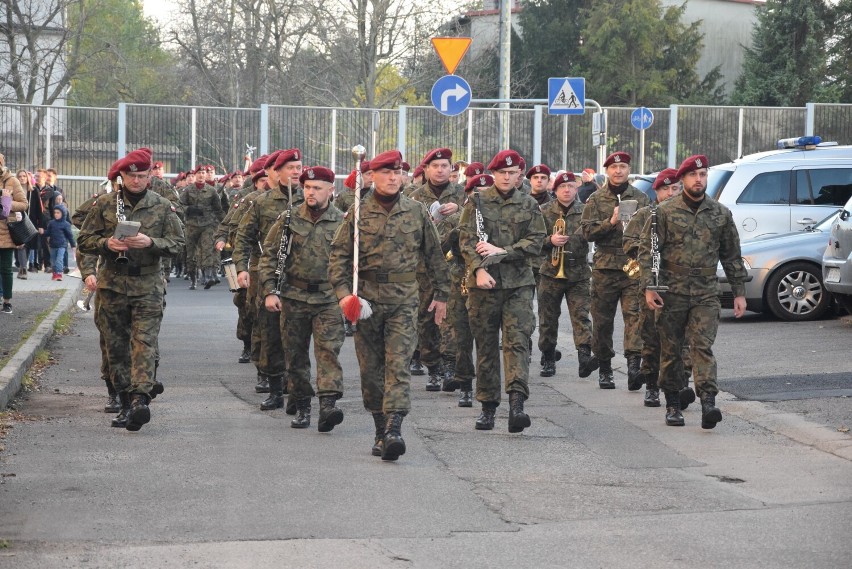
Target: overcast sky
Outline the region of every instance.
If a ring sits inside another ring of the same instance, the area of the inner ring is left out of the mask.
[[[167,0],[142,0],[144,16],[154,18],[159,22],[161,26],[165,25],[170,19],[172,10],[176,9],[176,5],[175,2]]]

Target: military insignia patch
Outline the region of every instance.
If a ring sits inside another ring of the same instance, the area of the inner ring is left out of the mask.
[[[313,179],[315,178],[315,174],[313,169],[309,169],[307,172],[307,174],[308,178]]]
[[[511,166],[512,164],[512,160],[511,156],[507,156],[505,160],[507,166]]]
[[[621,162],[621,157],[617,155],[615,155],[613,159],[614,162],[619,163]]]
[[[134,164],[130,164],[130,167],[129,165],[128,170],[132,172],[136,172],[137,170],[137,166]]]
[[[700,168],[704,166],[703,165],[701,159],[696,159],[696,166]]]

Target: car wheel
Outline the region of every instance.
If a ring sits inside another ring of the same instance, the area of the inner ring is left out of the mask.
[[[823,284],[821,267],[805,262],[795,262],[781,267],[774,272],[768,281],[765,294],[768,307],[773,314],[780,319],[787,321],[805,321],[814,320],[822,317],[831,305],[831,296],[825,289]]]

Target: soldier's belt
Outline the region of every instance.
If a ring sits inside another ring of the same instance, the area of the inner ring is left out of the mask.
[[[294,278],[288,276],[286,282],[287,284],[304,291],[311,292],[320,292],[332,290],[332,284],[326,281],[306,281]]]
[[[107,263],[107,267],[113,274],[123,276],[140,276],[154,274],[160,272],[161,268],[159,262],[157,265],[141,266],[118,265],[113,263]]]
[[[627,256],[622,247],[600,245],[596,245],[596,250],[607,253],[625,256]]]
[[[416,281],[416,272],[392,273],[386,273],[375,271],[365,271],[363,272],[359,272],[359,278],[367,281],[379,283],[407,283]]]
[[[684,267],[664,260],[661,264],[661,268],[669,271],[674,274],[686,276],[715,276],[717,271],[716,267]]]

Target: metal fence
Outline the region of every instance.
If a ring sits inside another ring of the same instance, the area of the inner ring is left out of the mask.
[[[0,103],[0,147],[11,169],[56,168],[72,208],[94,191],[111,163],[128,151],[143,146],[151,146],[157,159],[164,162],[166,172],[172,174],[200,164],[212,164],[221,172],[242,167],[247,144],[258,148],[256,156],[276,148],[298,147],[303,150],[305,164],[325,165],[344,177],[353,166],[351,148],[359,143],[367,148],[368,155],[398,147],[412,165],[430,149],[439,146],[450,147],[457,159],[486,162],[499,150],[501,122],[508,128],[512,147],[527,158],[529,164],[544,162],[554,168],[578,170],[595,166],[597,151],[592,145],[590,113],[571,117],[549,115],[544,105],[507,109],[474,107],[455,117],[443,116],[431,107],[402,106],[397,109],[370,109],[299,107],[263,105],[259,108],[230,108],[121,104],[116,108],[48,107]],[[631,108],[607,108],[607,148],[630,152],[634,157],[634,172],[652,172],[675,164],[692,153],[706,153],[712,163],[726,162],[743,155],[773,148],[776,139],[814,133],[842,144],[852,144],[852,105],[809,104],[800,108],[730,107],[677,105],[653,110],[656,120],[642,135],[630,123]],[[644,165],[637,161],[644,148]]]

